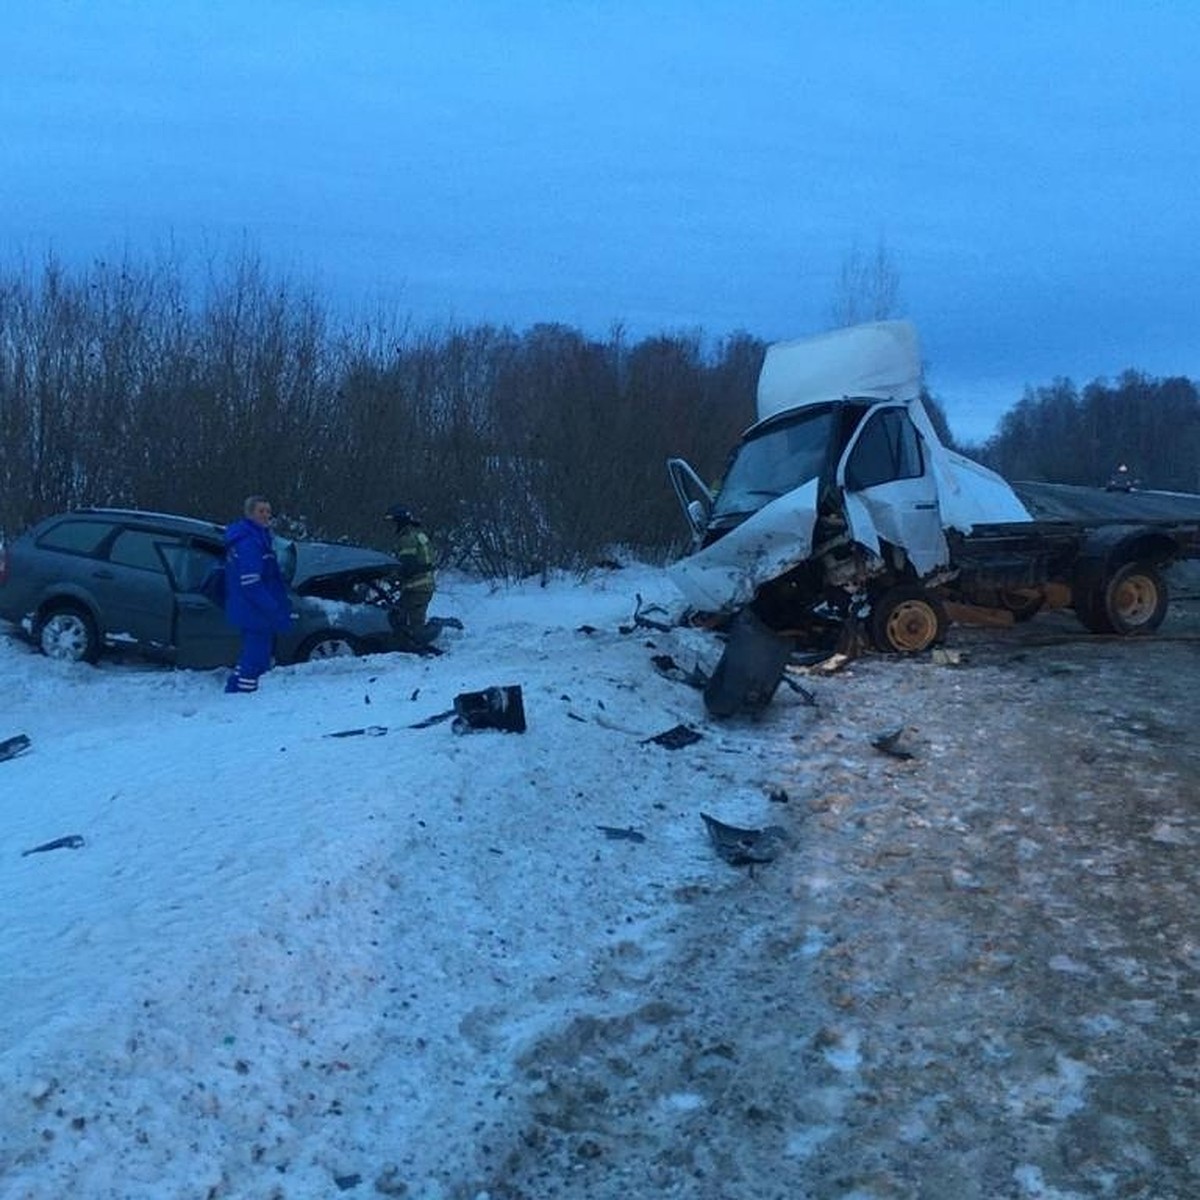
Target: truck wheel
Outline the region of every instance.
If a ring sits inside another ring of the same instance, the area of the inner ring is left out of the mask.
[[[900,585],[884,593],[873,603],[870,620],[871,635],[876,647],[886,652],[906,654],[920,653],[945,638],[947,619],[941,603],[923,588],[915,585]]]
[[[1099,599],[1100,603],[1092,606],[1090,616],[1105,627],[1098,629],[1085,619],[1084,624],[1096,632],[1110,632],[1122,635],[1145,634],[1157,630],[1165,617],[1168,603],[1168,588],[1160,572],[1150,564],[1133,562],[1126,564],[1116,571],[1108,580]]]

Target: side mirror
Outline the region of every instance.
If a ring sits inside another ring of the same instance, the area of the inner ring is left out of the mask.
[[[708,511],[705,505],[698,499],[692,499],[687,506],[687,513],[689,520],[695,529],[702,530],[706,527],[708,519]]]

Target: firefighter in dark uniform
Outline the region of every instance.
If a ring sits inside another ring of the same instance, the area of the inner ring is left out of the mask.
[[[394,523],[397,540],[395,554],[402,565],[400,576],[400,613],[405,631],[415,640],[423,643],[432,639],[427,624],[426,614],[435,589],[434,561],[431,543],[418,520],[405,505],[397,504],[388,509],[386,516]]]

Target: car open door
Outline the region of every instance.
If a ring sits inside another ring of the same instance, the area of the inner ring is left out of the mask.
[[[174,586],[175,660],[177,666],[199,669],[231,666],[236,662],[240,643],[239,632],[227,622],[223,608],[204,595],[200,589],[213,567],[223,563],[223,549],[217,545],[193,541],[163,548]]]

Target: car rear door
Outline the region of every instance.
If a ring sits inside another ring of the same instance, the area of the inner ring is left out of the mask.
[[[149,528],[126,526],[118,530],[109,545],[105,562],[99,563],[93,574],[93,585],[104,615],[106,643],[118,646],[126,642],[146,655],[175,660],[175,596],[162,548],[179,542],[179,537]]]

